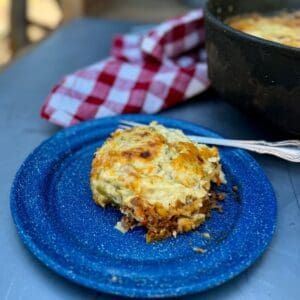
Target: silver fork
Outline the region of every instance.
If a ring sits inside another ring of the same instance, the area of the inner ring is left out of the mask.
[[[294,162],[300,162],[300,140],[287,140],[275,142],[269,142],[261,140],[238,140],[232,139],[214,138],[201,136],[191,135],[186,135],[194,142],[212,145],[232,147],[243,149],[251,151],[262,154],[266,154],[273,155],[286,160]],[[147,124],[144,124],[126,120],[120,120],[119,128],[126,129],[137,126],[144,126]]]

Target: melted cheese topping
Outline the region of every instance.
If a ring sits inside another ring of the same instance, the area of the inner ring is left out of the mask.
[[[286,13],[275,16],[264,16],[257,14],[251,14],[242,16],[238,16],[228,19],[226,23],[235,29],[236,29],[254,36],[289,46],[296,47],[300,47],[300,11],[297,11],[293,13]]]
[[[211,182],[220,183],[225,181],[221,168],[220,159],[217,148],[193,143],[180,130],[170,129],[152,122],[149,126],[142,126],[124,130],[117,130],[112,135],[96,153],[92,164],[91,181],[91,187],[95,202],[103,207],[110,203],[120,208],[122,212],[148,228],[158,226],[172,216],[177,218],[185,214],[184,222],[176,219],[177,225],[171,227],[179,232],[190,230],[205,220],[205,214],[200,211],[210,192]],[[159,236],[164,237],[171,234],[165,232]],[[160,233],[154,228],[154,236]]]

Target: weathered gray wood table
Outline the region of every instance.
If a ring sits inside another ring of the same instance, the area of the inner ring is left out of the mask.
[[[109,51],[111,38],[115,33],[128,31],[133,25],[125,23],[83,19],[71,23],[55,33],[27,55],[19,59],[0,75],[0,158],[0,281],[0,299],[10,300],[21,299],[66,299],[117,299],[113,297],[80,287],[60,277],[38,262],[25,248],[19,239],[10,215],[9,202],[9,191],[14,175],[22,161],[41,142],[60,129],[39,118],[39,110],[47,94],[53,85],[65,74],[92,63],[106,56]],[[187,297],[187,299],[215,299],[229,300],[272,299],[276,300],[289,299],[299,299],[300,295],[300,165],[289,163],[275,158],[263,156],[255,156],[265,171],[272,183],[278,199],[278,224],[274,238],[269,248],[256,264],[236,278],[221,286],[201,294]],[[268,127],[258,124],[213,94],[209,93],[182,105],[164,112],[163,115],[189,120],[210,128],[228,137],[237,138],[260,138],[271,139],[283,137],[275,133]]]

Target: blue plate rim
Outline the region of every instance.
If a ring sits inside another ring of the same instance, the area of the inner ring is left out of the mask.
[[[213,288],[235,277],[252,265],[265,251],[269,245],[276,229],[277,209],[277,204],[275,194],[271,184],[263,170],[257,162],[247,152],[238,149],[234,150],[241,157],[249,162],[257,168],[260,172],[260,176],[264,179],[265,187],[268,191],[270,197],[274,200],[273,215],[272,214],[273,223],[268,238],[260,249],[246,261],[242,262],[231,269],[229,274],[223,278],[201,282],[193,285],[185,286],[179,291],[172,288],[155,289],[155,293],[150,289],[134,289],[130,287],[111,285],[104,283],[98,283],[96,288],[92,281],[80,275],[70,276],[69,272],[61,266],[50,257],[42,251],[38,247],[23,230],[21,222],[17,213],[15,194],[15,187],[21,172],[26,164],[37,151],[52,139],[58,138],[68,132],[68,133],[87,130],[90,127],[101,125],[101,122],[109,120],[113,121],[123,119],[131,119],[135,120],[140,118],[149,121],[172,121],[176,123],[180,126],[190,126],[197,127],[210,136],[221,137],[218,133],[201,125],[189,121],[173,118],[163,117],[155,115],[131,114],[126,115],[108,117],[86,121],[68,128],[63,129],[44,141],[33,150],[22,163],[16,174],[11,188],[10,199],[10,207],[12,217],[17,229],[18,234],[24,244],[36,258],[49,268],[63,277],[82,286],[115,295],[133,297],[159,298],[188,295],[196,293]]]

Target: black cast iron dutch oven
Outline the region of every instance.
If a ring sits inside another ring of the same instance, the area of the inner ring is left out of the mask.
[[[206,2],[205,11],[206,42],[209,76],[215,89],[223,96],[242,108],[248,110],[258,112],[263,116],[266,122],[270,121],[290,133],[300,135],[300,48],[286,46],[246,34],[227,26],[223,21],[230,17],[241,14],[254,12],[266,14],[285,9],[300,9],[300,0],[210,0]]]

